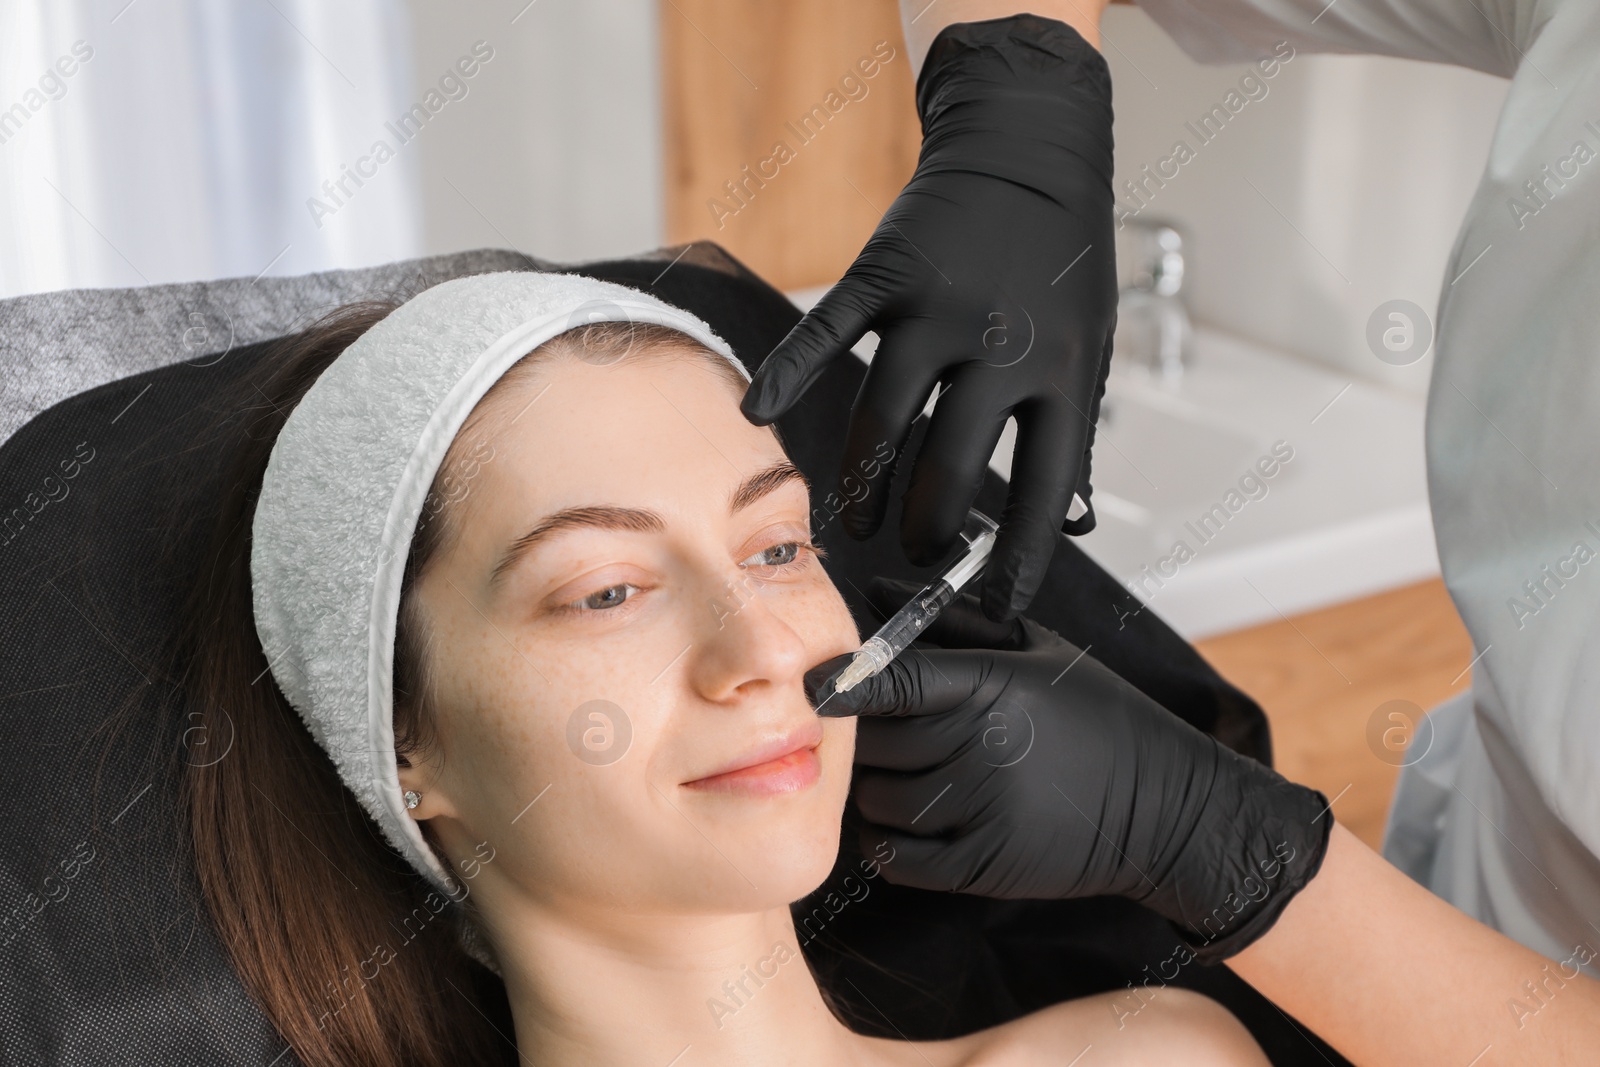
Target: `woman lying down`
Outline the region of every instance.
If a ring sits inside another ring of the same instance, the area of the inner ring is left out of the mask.
[[[402,304],[345,307],[270,355],[249,388],[257,402],[195,604],[189,698],[203,726],[235,737],[229,756],[190,767],[189,796],[198,875],[217,929],[248,989],[302,1064],[910,1064],[1265,1064],[1244,1028],[1211,1000],[1168,989],[1120,1031],[1111,995],[1073,1000],[956,1040],[900,1041],[857,1035],[838,1019],[800,952],[788,905],[820,886],[836,861],[857,720],[817,716],[801,684],[806,669],[857,646],[857,628],[810,538],[808,486],[772,429],[752,426],[738,410],[748,376],[699,319],[631,289],[571,276],[508,272],[445,282]]]

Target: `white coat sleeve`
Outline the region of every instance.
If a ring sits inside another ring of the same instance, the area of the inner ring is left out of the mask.
[[[1510,78],[1535,37],[1563,0],[1179,0],[1138,0],[1140,6],[1195,60],[1209,63],[1244,62],[1272,53],[1276,43],[1287,40],[1297,51],[1387,55],[1456,65]]]
[[[1475,645],[1471,676],[1473,711],[1452,770],[1437,779],[1444,805],[1414,812],[1414,843],[1432,850],[1415,872],[1433,892],[1478,919],[1557,961],[1594,936],[1600,917],[1600,467],[1600,241],[1600,0],[1140,0],[1141,5],[1190,56],[1203,62],[1241,62],[1273,55],[1284,40],[1300,51],[1377,54],[1457,65],[1512,79],[1485,168],[1444,271],[1427,416],[1429,496],[1445,582]]]

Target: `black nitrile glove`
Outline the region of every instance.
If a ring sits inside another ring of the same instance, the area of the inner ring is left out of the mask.
[[[1321,865],[1333,819],[1325,797],[1233,752],[1160,707],[1093,658],[1030,619],[990,622],[969,594],[949,605],[924,635],[942,648],[914,647],[847,693],[836,693],[831,682],[850,657],[828,660],[805,675],[808,694],[824,716],[859,715],[854,795],[865,821],[863,849],[887,840],[895,858],[882,869],[892,883],[1003,898],[1055,899],[1107,895],[1131,897],[1171,921],[1203,963],[1227,959],[1261,936]],[[870,594],[875,603],[892,611],[916,593],[916,585],[878,579]]]
[[[1094,527],[1093,510],[1065,523],[1075,490],[1090,505],[1089,452],[1110,356],[1116,309],[1111,87],[1106,61],[1075,30],[1058,21],[1027,14],[945,27],[934,40],[916,87],[924,137],[917,169],[847,273],[763,362],[748,389],[741,409],[758,426],[773,422],[793,405],[830,364],[872,329],[882,338],[854,406],[843,455],[841,522],[851,536],[864,541],[880,527],[887,510],[887,488],[914,421],[937,385],[943,386],[904,498],[900,541],[913,564],[932,564],[954,544],[1008,416],[1019,424],[1008,501],[983,586],[983,607],[994,619],[1008,618],[1026,607],[1042,582],[1058,530],[1081,535]]]

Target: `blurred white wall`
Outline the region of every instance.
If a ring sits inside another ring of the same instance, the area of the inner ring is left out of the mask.
[[[0,297],[63,288],[125,286],[269,273],[288,274],[385,262],[418,254],[421,225],[412,154],[400,146],[359,185],[345,174],[386,134],[384,124],[412,101],[407,22],[400,0],[350,0],[332,5],[309,0],[247,0],[225,5],[199,0],[7,0],[0,4]]]
[[[575,260],[639,252],[663,244],[662,162],[655,0],[351,0],[328,6],[312,0],[245,0],[221,7],[203,0],[5,0],[0,9],[0,141],[0,296],[62,288],[134,285],[267,273],[296,274],[484,246],[514,247],[548,259]],[[69,77],[50,74],[61,57]],[[88,61],[71,59],[75,41]]]
[[[432,253],[486,246],[512,247],[544,258],[566,261],[640,252],[665,243],[656,0],[453,0],[449,3],[408,0],[413,23],[414,67],[419,88],[435,80],[479,39],[493,49],[493,57],[470,82],[470,94],[453,104],[416,140],[421,161],[425,251]]]
[[[1365,343],[1367,320],[1377,306],[1392,299],[1411,300],[1433,316],[1457,226],[1483,169],[1492,130],[1508,83],[1483,74],[1439,65],[1383,58],[1296,55],[1240,98],[1246,103],[1205,143],[1187,126],[1224,101],[1252,66],[1203,66],[1191,60],[1138,9],[1114,8],[1104,18],[1104,49],[1113,73],[1118,201],[1142,218],[1175,221],[1190,239],[1189,301],[1196,318],[1332,365],[1346,373],[1424,392],[1433,357],[1401,368],[1377,360]],[[1188,143],[1194,157],[1167,165],[1164,187],[1145,179],[1145,207],[1129,199],[1123,182],[1142,179],[1145,165],[1158,170],[1180,139]]]

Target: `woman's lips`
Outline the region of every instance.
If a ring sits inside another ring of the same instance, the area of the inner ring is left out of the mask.
[[[821,719],[813,719],[783,737],[757,747],[713,774],[684,783],[685,787],[710,792],[737,793],[752,796],[767,796],[802,790],[813,784],[820,777],[820,760],[815,750],[824,736]]]

